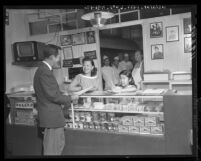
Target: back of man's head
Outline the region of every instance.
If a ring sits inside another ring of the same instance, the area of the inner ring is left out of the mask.
[[[47,44],[43,53],[44,55],[44,59],[48,59],[50,56],[54,55],[55,57],[59,54],[58,50],[62,49],[58,46],[51,44]]]

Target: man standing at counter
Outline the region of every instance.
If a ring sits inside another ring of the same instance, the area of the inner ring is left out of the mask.
[[[59,89],[59,86],[53,74],[53,73],[52,69],[58,66],[58,64],[60,61],[60,56],[58,52],[59,48],[58,46],[48,44],[50,45],[47,45],[44,51],[44,60],[37,70],[34,77],[34,88],[36,96],[38,114],[39,118],[39,126],[46,129],[44,131],[43,145],[43,149],[44,155],[61,155],[63,149],[65,145],[65,137],[64,132],[65,120],[61,105],[62,104],[68,106],[70,106],[71,99],[76,99],[79,97],[77,96],[68,96],[62,95],[62,94]]]

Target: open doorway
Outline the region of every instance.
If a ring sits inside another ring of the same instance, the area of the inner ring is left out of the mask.
[[[124,55],[127,55],[128,58],[127,58],[126,62],[129,61],[130,70],[132,71],[136,63],[135,58],[135,50],[139,50],[143,51],[143,42],[142,29],[142,25],[138,24],[140,25],[137,25],[122,27],[108,29],[100,30],[100,49],[101,63],[101,67],[105,69],[103,70],[107,73],[110,73],[108,68],[104,64],[104,60],[103,62],[104,57],[108,57],[109,59],[110,64],[111,68],[113,66],[114,58],[118,56],[119,60],[119,67],[121,61],[124,60]],[[107,83],[105,83],[104,79],[107,79],[103,78],[103,89],[107,89]],[[112,77],[111,78],[107,78],[108,79],[113,80]],[[111,76],[107,74],[108,75],[107,77]],[[108,69],[107,70],[107,71],[104,70]]]
[[[116,28],[100,30],[100,46],[101,64],[102,67],[103,63],[103,57],[104,55],[108,56],[111,62],[112,62],[113,58],[117,56],[121,59],[121,58],[125,52],[126,53],[129,55],[129,59],[133,64],[134,66],[135,62],[134,57],[134,52],[137,50],[142,50],[143,48],[143,42],[142,29],[142,25],[132,25],[134,26],[129,26]]]

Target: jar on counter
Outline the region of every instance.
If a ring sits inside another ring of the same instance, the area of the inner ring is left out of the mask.
[[[91,112],[86,112],[85,115],[85,121],[87,122],[91,122],[92,121],[92,117]]]
[[[115,113],[107,113],[107,121],[109,122],[113,122],[114,121]]]
[[[107,120],[106,113],[105,112],[101,112],[100,115],[100,120],[101,122],[105,122]]]
[[[79,112],[75,112],[74,115],[75,122],[79,122],[80,121]]]
[[[86,121],[85,116],[85,112],[80,112],[79,115],[79,119],[81,122],[85,122]]]
[[[94,122],[94,129],[99,130],[100,130],[100,123],[96,122]]]

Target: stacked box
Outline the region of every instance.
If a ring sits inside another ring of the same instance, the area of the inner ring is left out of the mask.
[[[163,133],[163,126],[161,125],[156,126],[154,127],[155,126],[151,127],[151,134],[158,135],[162,135]]]
[[[139,127],[144,126],[144,117],[140,117],[136,116],[137,117],[133,117],[133,121],[134,125],[135,126]]]
[[[129,126],[129,133],[139,133],[140,131],[139,132],[139,127],[133,126]]]
[[[157,124],[157,117],[145,117],[145,126],[156,126]]]
[[[140,127],[140,134],[150,134],[151,132],[150,127],[145,126],[141,126],[143,127]]]
[[[131,116],[125,116],[121,118],[122,125],[133,125],[133,121]]]
[[[120,125],[118,126],[119,132],[123,132],[128,133],[129,131],[128,126],[124,126]]]

